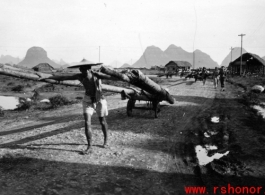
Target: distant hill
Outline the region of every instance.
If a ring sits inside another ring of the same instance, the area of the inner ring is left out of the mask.
[[[136,62],[138,60],[132,59],[130,60],[125,62],[124,65],[125,63],[130,65],[130,66]]]
[[[32,47],[30,48],[29,48],[24,59],[20,62],[17,64],[20,66],[24,66],[30,68],[31,68],[41,63],[47,63],[53,67],[54,68],[59,68],[62,66],[54,62],[48,58],[47,53],[43,48],[39,47]]]
[[[232,51],[232,61],[233,61],[239,57],[240,57],[241,53],[241,47],[235,47]],[[226,57],[224,59],[221,64],[221,66],[228,66],[231,61],[231,50]],[[242,50],[242,54],[247,53],[247,52],[243,47]]]
[[[57,64],[61,65],[62,66],[67,66],[69,64],[66,62],[62,59],[61,58],[59,62],[59,60],[54,60],[53,58],[52,62],[53,61]]]
[[[219,67],[218,63],[212,60],[210,56],[207,54],[199,50],[195,50],[195,68],[202,67],[210,68]],[[192,60],[187,60],[189,59],[185,60],[189,62],[192,64],[193,64]]]
[[[265,56],[263,57],[261,58],[265,60]]]
[[[143,54],[140,58],[140,59],[135,62],[132,66],[132,67],[137,68],[145,67],[147,68],[151,68],[151,66],[158,65],[165,65],[167,61],[167,57],[161,49],[155,46],[150,46],[148,47],[147,47]]]
[[[20,58],[16,58],[9,55],[1,55],[0,59],[0,63],[4,64],[7,63],[13,65],[13,64],[17,64],[22,60]]]
[[[127,63],[126,63],[124,64],[120,67],[118,68],[128,68],[132,66]]]
[[[116,61],[111,62],[109,65],[114,68],[118,68],[123,65],[122,64],[120,61],[114,60]]]
[[[172,44],[164,51],[163,51],[159,48],[155,46],[153,46],[147,47],[140,59],[135,62],[132,66],[136,68],[144,67],[149,68],[156,65],[160,66],[160,65],[164,66],[166,64],[170,61],[186,61],[193,65],[193,52],[188,52],[184,50],[180,47],[178,47]],[[212,68],[218,66],[217,62],[213,61],[209,55],[199,50],[195,50],[194,53],[195,68],[201,67]]]

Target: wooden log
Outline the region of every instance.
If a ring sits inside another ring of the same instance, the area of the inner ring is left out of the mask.
[[[110,85],[102,84],[102,90],[111,92],[120,93],[124,92],[128,94],[134,94],[139,93],[133,89],[118,87]]]
[[[120,73],[114,70],[112,70],[106,67],[102,66],[100,70],[102,72],[108,75],[110,75],[117,78],[121,80],[129,83],[138,87],[147,92],[153,96],[155,96],[157,100],[161,101],[163,100],[167,101],[171,104],[174,104],[174,99],[166,90],[156,83],[143,74],[141,71],[137,70],[132,70],[125,73]]]
[[[53,75],[51,74],[43,73],[32,71],[25,71],[24,73],[23,69],[14,68],[10,69],[6,66],[0,66],[0,74],[14,77],[27,79],[41,82],[45,82],[53,84],[58,84],[70,86],[80,86],[80,82],[78,80],[64,81],[59,81],[61,82],[51,79],[45,79],[45,81],[39,81],[40,75],[45,78]],[[110,85],[102,84],[102,90],[112,92],[119,93],[123,93],[130,94],[132,98],[133,97],[137,98],[138,97],[142,100],[147,100],[148,98],[143,95],[140,95],[138,90],[135,89],[118,87]]]
[[[19,68],[12,66],[0,64],[0,68],[10,69],[13,70],[23,72],[31,72],[34,70],[30,69],[25,69]]]
[[[39,73],[33,72],[35,71],[29,72],[25,72],[13,69],[5,68],[0,67],[0,74],[7,75],[7,76],[11,76],[19,78],[23,78],[36,81],[39,81],[40,77],[40,76],[37,75],[40,74],[45,75],[45,77],[53,76],[51,74]],[[80,82],[76,81],[63,81],[59,82],[51,79],[48,79],[44,82],[46,82],[54,84],[60,84],[72,86],[80,86]],[[42,80],[41,82],[43,82]]]

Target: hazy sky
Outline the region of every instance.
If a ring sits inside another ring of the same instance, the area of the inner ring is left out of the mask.
[[[241,41],[240,33],[247,34],[243,38],[243,47],[249,52],[254,53],[262,57],[265,56],[265,0],[0,0],[0,15],[0,55],[10,55],[16,57],[24,58],[27,50],[33,46],[39,46],[46,50],[50,59],[63,60],[67,62],[79,62],[83,57],[91,61],[99,62],[99,45],[100,47],[100,61],[107,64],[117,60],[123,63],[132,61],[131,59],[138,60],[147,47],[153,45],[165,50],[171,44],[178,46],[189,52],[198,49],[210,55],[219,65],[230,51],[230,47],[240,47]]]

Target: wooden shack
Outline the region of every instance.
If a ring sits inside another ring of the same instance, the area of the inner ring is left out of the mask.
[[[50,65],[47,63],[41,63],[37,65],[32,68],[34,71],[43,72],[50,72],[54,71],[54,68]]]
[[[253,74],[265,74],[265,60],[258,56],[258,55],[250,53],[246,53],[242,54],[242,74],[250,73]],[[228,69],[234,74],[240,74],[241,58],[241,56],[240,56],[229,64]]]
[[[179,70],[183,70],[185,71],[191,68],[192,66],[189,62],[185,61],[169,61],[165,66],[166,72],[178,72]]]

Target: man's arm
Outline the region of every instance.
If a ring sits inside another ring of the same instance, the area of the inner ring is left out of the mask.
[[[93,72],[96,77],[100,79],[113,80],[120,80],[112,76],[99,72],[97,72],[93,71]]]
[[[80,74],[76,74],[74,75],[60,76],[52,76],[38,79],[40,80],[44,80],[49,79],[60,81],[67,80],[79,80],[80,76]]]

